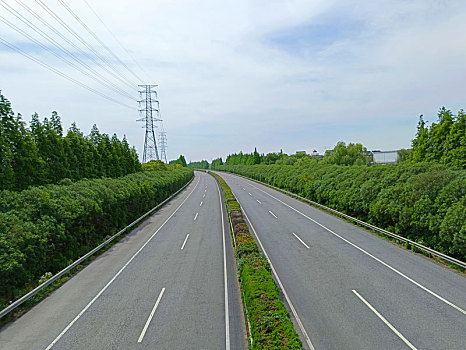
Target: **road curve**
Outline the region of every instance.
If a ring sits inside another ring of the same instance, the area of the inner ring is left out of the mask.
[[[351,224],[260,184],[234,175],[221,173],[240,203],[271,261],[296,312],[315,350],[332,349],[433,349],[464,350],[466,342],[466,278],[462,275],[402,248]],[[303,341],[305,348],[310,347]]]
[[[197,171],[193,182],[171,201],[118,243],[91,263],[51,295],[20,318],[0,330],[0,348],[5,350],[64,349],[205,349],[247,349],[244,322],[237,282],[231,242],[226,214],[215,178]]]

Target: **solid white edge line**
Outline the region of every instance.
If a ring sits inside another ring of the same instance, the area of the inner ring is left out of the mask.
[[[222,199],[220,189],[218,182],[217,183],[218,190],[221,212],[222,235],[223,251],[223,257],[224,279],[224,292],[225,314],[225,346],[226,350],[230,350],[230,341],[229,318],[228,294],[227,273],[226,251],[225,234],[224,215]]]
[[[139,337],[138,342],[139,343],[141,343],[144,337],[148,327],[153,317],[161,299],[164,293],[165,289],[166,288],[162,288],[162,289],[156,302],[150,314],[142,331]]]
[[[113,282],[125,269],[131,262],[153,238],[162,228],[174,215],[179,209],[186,201],[191,195],[197,187],[199,183],[200,179],[199,179],[195,187],[183,201],[176,209],[151,236],[139,249],[127,262],[114,276],[100,291],[64,329],[45,350],[50,350],[61,338],[73,325],[89,308],[100,296]]]
[[[260,204],[262,204],[259,200],[255,200]]]
[[[183,250],[187,241],[189,237],[189,233],[188,233],[182,245],[181,250]]]
[[[196,220],[198,216],[198,211],[195,216],[193,221],[197,221]]]
[[[199,206],[202,206],[203,202],[204,201],[201,201]]]
[[[316,224],[320,226],[337,237],[349,244],[380,263],[404,278],[433,296],[447,304],[462,313],[466,315],[466,311],[444,298],[414,280],[388,264],[371,254],[362,248],[344,238],[330,229],[303,213],[263,190],[251,184],[249,184],[253,187],[257,189],[278,201],[291,209],[305,217]]]
[[[243,207],[242,210],[247,220],[255,235],[260,246],[270,265],[272,271],[282,291],[293,314],[304,337],[306,342],[311,350],[315,350],[315,349],[304,327],[300,318],[297,313],[295,308],[292,303],[279,277],[267,253],[264,248],[256,231],[248,217]]]
[[[310,247],[299,237],[293,232],[292,234],[307,248],[310,249]]]
[[[269,213],[276,218],[277,218],[277,217],[274,213],[269,210]]]
[[[351,290],[363,303],[381,319],[395,334],[413,350],[417,350],[417,348],[412,345],[392,324],[388,321],[371,305],[355,290]]]

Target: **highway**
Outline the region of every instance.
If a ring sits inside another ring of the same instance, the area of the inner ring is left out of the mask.
[[[5,350],[61,349],[65,350],[82,349],[247,349],[243,314],[237,280],[227,217],[216,180],[208,174],[196,172],[193,182],[172,200],[72,278],[48,297],[21,317],[0,330],[0,349]]]
[[[430,260],[395,245],[358,227],[258,183],[230,174],[220,173],[229,185],[239,201],[259,244],[270,260],[285,297],[294,311],[294,323],[306,349],[322,350],[327,349],[400,349],[465,350],[466,344],[466,277]]]

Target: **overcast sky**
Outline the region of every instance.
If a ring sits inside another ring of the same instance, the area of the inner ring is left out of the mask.
[[[145,71],[141,70],[119,45],[82,0],[61,0],[73,10],[122,61],[147,83],[157,84],[161,110],[168,141],[167,155],[170,160],[183,153],[187,160],[210,159],[240,151],[251,152],[256,146],[259,152],[314,150],[321,152],[341,141],[362,143],[369,149],[389,150],[409,147],[420,114],[435,122],[438,109],[443,105],[455,112],[466,106],[466,0],[392,0],[362,1],[314,0],[295,1],[255,0],[215,1],[211,0],[161,1],[86,0]],[[107,100],[68,81],[0,44],[0,90],[12,103],[14,111],[22,113],[27,122],[34,111],[45,117],[58,110],[66,129],[74,120],[86,135],[95,122],[102,132],[123,135],[142,153],[144,138],[143,124],[138,122],[136,85],[133,90],[117,80],[117,85],[133,96],[133,100],[115,94],[56,58],[44,49],[0,22],[0,37],[77,80],[132,107],[128,108]],[[64,8],[57,0],[42,0],[109,61],[116,61]],[[111,75],[101,70],[91,58],[62,40],[21,7],[16,0],[0,0],[0,4],[7,3],[91,66],[114,81]],[[33,0],[22,0],[36,13],[86,51],[91,52],[69,34]],[[35,37],[40,37],[0,5],[0,15]],[[130,74],[118,61],[114,67],[131,79]],[[38,39],[57,54],[62,53],[43,39]]]

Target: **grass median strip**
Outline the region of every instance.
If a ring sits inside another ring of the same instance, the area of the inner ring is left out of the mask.
[[[236,241],[235,257],[236,257],[243,301],[250,324],[250,331],[252,339],[252,349],[302,349],[302,344],[294,328],[287,310],[280,297],[278,288],[273,279],[270,266],[266,258],[260,251],[245,221],[239,204],[226,182],[218,174],[210,173],[219,181],[224,197],[227,210],[233,229],[233,234]]]

